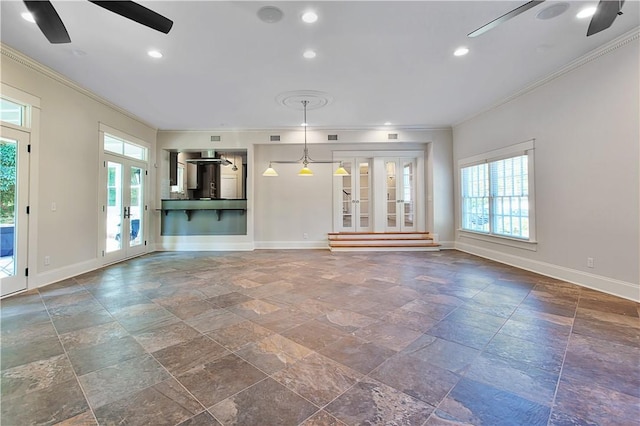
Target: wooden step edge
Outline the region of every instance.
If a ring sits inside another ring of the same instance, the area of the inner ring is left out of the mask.
[[[442,250],[440,247],[331,247],[328,249],[332,252],[386,252],[390,253],[403,252],[434,252]]]
[[[440,247],[440,244],[434,243],[423,243],[419,244],[406,245],[398,244],[348,244],[330,245],[330,247],[341,248],[401,248],[424,247]]]
[[[373,235],[396,234],[417,234],[428,235],[432,233],[428,232],[423,232],[419,231],[413,232],[403,232],[399,231],[397,232],[329,232],[328,235]]]
[[[381,237],[375,238],[349,238],[329,239],[329,241],[432,241],[433,239],[432,237],[420,236],[421,237],[411,238],[407,237],[403,238],[395,238],[391,237],[385,238]]]

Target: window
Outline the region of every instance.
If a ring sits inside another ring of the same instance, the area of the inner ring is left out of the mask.
[[[24,106],[5,99],[0,99],[0,119],[1,121],[19,126],[25,126],[25,108]]]
[[[533,241],[534,235],[532,203],[533,197],[533,140],[484,155],[462,160],[460,164],[461,190],[461,230],[491,235]]]
[[[141,146],[128,142],[124,140],[105,133],[104,136],[104,149],[105,151],[121,155],[138,160],[146,161],[147,153],[147,149]]]

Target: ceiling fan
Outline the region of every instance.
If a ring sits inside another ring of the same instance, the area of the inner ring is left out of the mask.
[[[97,1],[89,0],[90,2],[136,22],[166,34],[172,29],[173,21],[133,1]],[[50,1],[46,0],[24,0],[25,5],[33,17],[36,23],[49,42],[55,44],[72,42],[69,35],[60,17]]]
[[[600,0],[596,12],[593,16],[587,31],[587,36],[591,36],[608,28],[612,25],[617,16],[622,14],[621,10],[625,0]],[[544,2],[546,0],[534,0],[528,2],[488,23],[472,32],[468,34],[468,37],[476,37],[515,17],[528,10]]]

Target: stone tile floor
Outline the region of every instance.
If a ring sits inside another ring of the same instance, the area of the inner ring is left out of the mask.
[[[154,253],[1,301],[1,422],[3,426],[47,424],[78,425],[231,425],[435,425],[466,424],[513,425],[636,424],[640,416],[640,304],[454,251],[431,253],[333,253],[326,251],[273,251],[226,253]]]

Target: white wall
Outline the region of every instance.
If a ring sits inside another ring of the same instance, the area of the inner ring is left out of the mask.
[[[63,83],[64,79],[42,66],[3,47],[1,67],[1,79],[3,83],[40,98],[41,116],[38,140],[32,140],[32,162],[30,194],[32,234],[36,233],[29,247],[29,288],[51,283],[99,267],[103,262],[98,257],[98,227],[102,226],[99,220],[98,204],[99,172],[98,164],[101,147],[99,143],[99,122],[155,145],[156,133],[155,129],[89,96],[71,83]],[[44,256],[51,256],[51,265],[44,266]],[[56,202],[57,211],[51,211],[51,203]]]
[[[637,37],[606,53],[593,56],[592,60],[507,103],[454,127],[454,165],[460,159],[535,138],[535,169],[537,252],[469,239],[457,232],[455,245],[460,249],[635,300],[640,300],[639,281],[639,201],[639,156],[639,91],[639,43]],[[595,268],[587,268],[587,256],[594,259]],[[456,195],[456,217],[460,217],[460,206]],[[456,171],[455,175],[456,189],[458,184]]]

